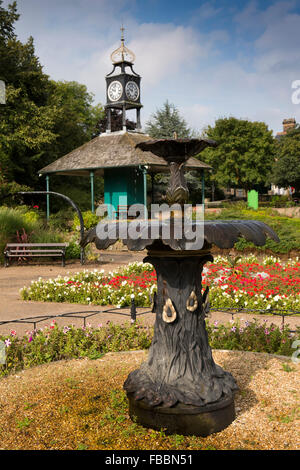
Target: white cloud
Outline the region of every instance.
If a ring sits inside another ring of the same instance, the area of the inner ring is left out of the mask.
[[[209,19],[215,17],[224,9],[220,8],[218,8],[212,5],[212,2],[204,2],[193,14],[195,22],[196,20],[201,21]]]
[[[171,81],[173,75],[184,73],[184,69],[189,67],[193,62],[197,62],[200,58],[206,56],[208,51],[208,45],[199,43],[197,32],[190,28],[185,28],[181,26],[175,26],[171,24],[141,24],[135,32],[135,39],[129,43],[128,47],[132,49],[135,53],[137,58],[136,65],[143,77],[143,83],[145,87],[156,85],[167,77]]]
[[[209,106],[205,106],[198,104],[194,104],[189,106],[182,106],[178,109],[180,113],[189,124],[190,127],[194,130],[201,133],[208,125],[213,125],[215,121],[219,116],[217,115],[216,111],[213,107]]]
[[[227,32],[217,26],[206,33],[197,27],[197,21],[212,18],[223,12],[217,3],[203,3],[190,25],[166,24],[150,22],[139,23],[135,17],[134,1],[122,0],[53,0],[49,2],[38,0],[18,0],[21,17],[17,25],[17,33],[23,42],[31,34],[34,38],[37,53],[46,73],[56,80],[74,80],[87,85],[88,89],[96,95],[96,101],[105,102],[105,75],[111,71],[110,53],[119,45],[120,25],[124,21],[126,44],[136,55],[135,69],[142,77],[143,123],[167,99],[176,105],[190,126],[199,130],[219,117],[232,115],[266,122],[276,132],[281,129],[282,120],[287,117],[295,117],[300,122],[300,106],[292,105],[292,81],[300,79],[300,16],[293,10],[295,1],[276,2],[266,9],[253,0],[234,17],[234,28]],[[248,45],[252,56],[243,57],[242,43]],[[229,52],[231,44],[238,53],[233,57]],[[225,43],[228,52],[223,55]]]

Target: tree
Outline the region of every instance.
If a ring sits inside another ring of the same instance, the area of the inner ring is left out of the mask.
[[[48,98],[52,90],[52,86],[48,78],[44,73],[34,50],[33,39],[29,38],[26,44],[22,44],[16,37],[14,30],[14,23],[19,17],[16,10],[16,2],[8,6],[7,10],[2,7],[2,1],[0,0],[0,66],[1,74],[0,79],[4,81],[6,86],[6,104],[1,106],[0,125],[0,165],[5,175],[10,181],[14,180],[18,183],[32,185],[35,171],[37,167],[43,145],[52,143],[56,137],[53,128],[57,112],[56,107],[49,105]]]
[[[116,109],[112,109],[111,112],[111,131],[113,132],[122,130],[122,113],[121,111]],[[105,113],[101,119],[100,119],[98,124],[97,127],[98,134],[101,133],[105,133],[107,129],[108,120],[107,119],[107,114]],[[126,126],[127,130],[135,130],[136,128],[136,124],[135,122],[128,119],[126,119]]]
[[[300,126],[298,123],[295,128],[291,130],[285,135],[280,138],[276,145],[276,158],[270,180],[273,183],[281,187],[287,187],[291,186],[295,188],[296,192],[300,192]]]
[[[187,123],[180,115],[178,110],[175,105],[170,103],[166,100],[162,107],[155,112],[147,122],[145,128],[146,133],[156,139],[163,139],[174,138],[174,133],[176,134],[176,138],[188,138],[192,137],[192,131],[187,127]],[[169,174],[156,174],[154,179],[155,183],[154,188],[156,193],[160,195],[164,193],[169,179]],[[190,193],[199,191],[201,184],[199,177],[193,172],[187,172],[186,176]]]
[[[161,109],[159,109],[151,116],[150,120],[146,122],[145,130],[150,136],[156,139],[165,139],[174,137],[174,132],[176,133],[178,138],[189,138],[191,135],[191,130],[187,127],[187,123],[180,115],[177,109],[174,104],[170,104],[167,100],[163,105]]]
[[[103,108],[101,104],[93,105],[94,94],[88,92],[86,86],[75,81],[52,81],[53,91],[49,98],[50,105],[55,107],[59,112],[57,113],[53,129],[56,136],[55,142],[47,149],[49,163],[78,147],[95,137],[98,133],[98,123],[103,118],[104,112]]]
[[[24,45],[17,38],[14,31],[14,23],[19,18],[15,2],[4,9],[0,0],[0,79],[6,83],[6,104],[0,107],[0,167],[7,182],[14,181],[20,184],[24,184],[35,189],[44,189],[44,182],[39,179],[38,172],[41,168],[86,142],[97,135],[97,124],[103,115],[102,105],[93,105],[93,95],[87,91],[87,87],[76,82],[56,82],[50,79],[44,72],[38,58],[35,54],[33,39],[30,37]]]
[[[211,179],[213,183],[217,183],[221,187],[236,187],[245,189],[247,191],[261,184],[267,183],[274,159],[275,144],[272,133],[264,122],[253,122],[246,120],[231,117],[217,119],[214,127],[208,126],[204,133],[204,137],[214,140],[219,144],[216,148],[207,147],[201,154],[201,160],[211,165],[213,168]]]

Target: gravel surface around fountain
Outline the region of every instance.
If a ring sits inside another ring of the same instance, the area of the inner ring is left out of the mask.
[[[109,353],[97,360],[81,360],[61,361],[32,368],[4,378],[0,379],[0,449],[100,449],[104,450],[131,449],[181,449],[188,450],[207,449],[230,450],[244,449],[255,450],[299,450],[300,444],[299,427],[297,423],[299,414],[300,364],[294,364],[290,359],[261,353],[213,350],[214,361],[233,374],[237,381],[240,389],[235,398],[236,419],[224,430],[204,438],[192,436],[166,436],[162,433],[144,428],[133,423],[129,418],[127,401],[123,399],[123,382],[127,375],[144,361],[148,353],[144,351],[134,351],[118,353]]]

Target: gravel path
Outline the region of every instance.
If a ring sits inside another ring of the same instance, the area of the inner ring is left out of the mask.
[[[64,268],[59,263],[38,265],[13,265],[7,268],[0,267],[0,322],[11,320],[34,317],[37,322],[42,315],[60,315],[72,312],[88,312],[101,311],[105,307],[82,305],[78,304],[24,301],[20,298],[19,291],[22,287],[30,285],[31,280],[36,280],[40,277],[47,279],[65,275],[85,269],[91,270],[96,269],[103,269],[107,272],[115,270],[120,266],[136,261],[142,261],[147,252],[135,252],[106,250],[100,253],[100,261],[81,266],[79,262],[68,262]],[[129,310],[122,310],[122,313],[100,313],[86,320],[94,326],[110,321],[121,323],[130,321]],[[255,318],[263,322],[281,324],[281,317],[276,316],[239,313],[234,315],[234,318],[251,321]],[[0,333],[5,334],[14,329],[21,335],[34,328],[30,323],[16,324],[11,323],[7,325],[0,325]],[[231,314],[219,312],[211,312],[209,319],[212,322],[226,323],[232,319]],[[59,325],[73,324],[77,326],[83,326],[83,318],[74,318],[70,319],[62,318],[56,320]],[[290,317],[285,319],[285,323],[292,329],[300,325],[300,317]],[[153,324],[155,318],[152,313],[139,316],[146,324]],[[50,320],[40,321],[39,326],[49,325]]]

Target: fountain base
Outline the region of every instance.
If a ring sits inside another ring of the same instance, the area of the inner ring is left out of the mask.
[[[217,402],[200,407],[178,403],[177,405],[168,408],[159,406],[151,407],[143,400],[136,400],[132,393],[127,393],[129,404],[129,413],[132,420],[145,427],[157,430],[163,429],[166,434],[194,435],[204,437],[217,432],[221,431],[231,424],[235,418],[234,395],[224,397]]]

